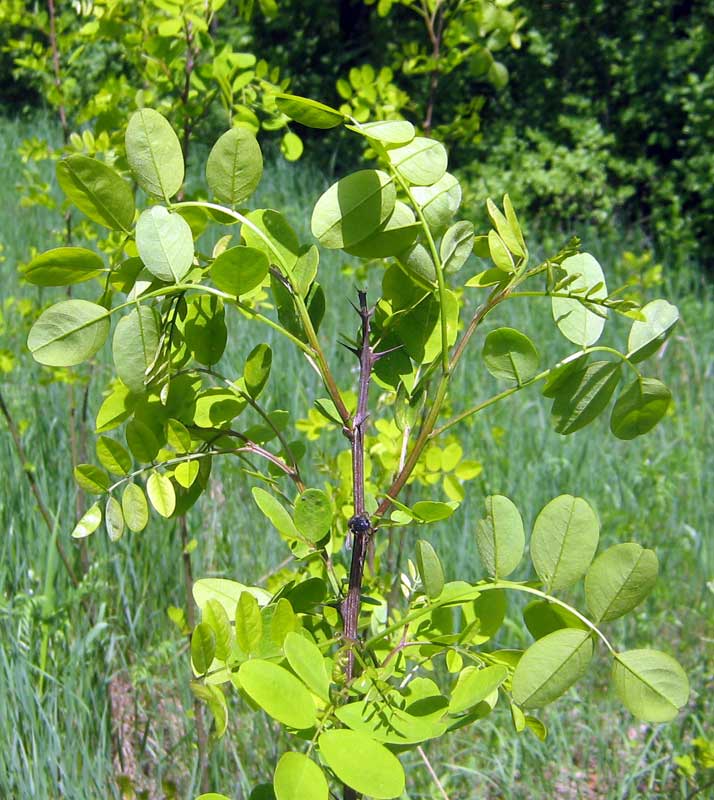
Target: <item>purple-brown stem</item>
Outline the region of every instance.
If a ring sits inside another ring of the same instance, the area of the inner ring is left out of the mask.
[[[358,626],[365,561],[373,530],[371,522],[365,508],[364,473],[364,447],[365,429],[368,416],[368,394],[372,369],[378,356],[373,353],[369,342],[372,311],[368,308],[366,292],[358,290],[359,306],[357,311],[361,319],[361,336],[359,347],[352,350],[359,359],[360,365],[358,402],[356,411],[350,427],[345,426],[345,434],[351,442],[352,457],[354,513],[348,524],[353,541],[353,547],[347,594],[341,606],[344,630],[344,638],[348,645],[345,673],[347,685],[354,678],[354,649],[358,640]],[[356,800],[357,792],[346,785],[343,790],[343,800]]]
[[[353,540],[353,549],[347,594],[341,608],[344,627],[344,637],[349,647],[345,672],[347,683],[351,681],[354,675],[354,654],[353,650],[358,638],[358,623],[360,608],[360,599],[365,562],[369,541],[373,531],[370,520],[365,508],[364,477],[364,437],[366,424],[368,417],[368,396],[371,373],[375,358],[369,343],[371,311],[367,305],[366,292],[358,291],[359,305],[358,312],[361,319],[361,340],[358,348],[352,350],[359,357],[360,365],[358,403],[351,427],[345,429],[345,433],[350,440],[352,455],[354,513],[348,524]]]

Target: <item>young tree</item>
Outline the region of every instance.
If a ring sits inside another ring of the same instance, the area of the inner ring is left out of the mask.
[[[181,142],[164,116],[144,107],[129,119],[125,141],[129,170],[149,202],[137,216],[134,188],[115,168],[82,156],[81,179],[62,182],[72,202],[92,220],[117,233],[108,260],[85,248],[49,250],[30,263],[27,278],[44,286],[100,279],[102,289],[97,301],[65,299],[41,313],[27,341],[36,361],[52,366],[72,366],[94,358],[111,334],[115,372],[96,418],[98,465],[80,465],[75,474],[81,487],[104,498],[85,513],[72,534],[83,539],[104,523],[111,540],[149,524],[149,504],[164,518],[183,514],[205,492],[216,457],[239,458],[253,482],[254,502],[283,539],[292,560],[264,589],[251,578],[198,580],[193,593],[203,616],[191,635],[193,690],[212,710],[217,738],[228,726],[227,687],[283,725],[295,743],[276,764],[272,787],[255,790],[258,798],[326,800],[331,787],[342,787],[343,797],[400,797],[406,778],[397,754],[479,721],[501,703],[509,707],[513,728],[545,737],[545,725],[535,714],[585,675],[598,645],[611,657],[614,690],[633,715],[655,723],[672,719],[690,695],[686,676],[673,657],[652,649],[620,650],[609,638],[606,625],[639,605],[653,586],[658,571],[656,554],[630,541],[597,553],[600,525],[586,499],[562,494],[538,512],[530,538],[528,571],[522,567],[527,539],[520,511],[505,495],[488,496],[476,536],[484,575],[478,582],[448,578],[431,542],[414,536],[408,569],[395,573],[389,566],[389,534],[435,524],[455,513],[474,469],[448,431],[502,399],[540,383],[556,430],[565,436],[583,428],[605,411],[617,390],[609,428],[621,440],[643,435],[663,418],[672,399],[664,383],[641,374],[641,366],[671,333],[678,319],[677,308],[660,299],[639,308],[607,290],[602,268],[574,242],[540,264],[530,264],[527,244],[509,198],[487,205],[493,228],[478,237],[469,221],[456,219],[462,193],[440,142],[418,136],[409,121],[359,122],[322,103],[279,94],[277,108],[295,122],[323,130],[343,125],[368,143],[379,164],[341,178],[319,198],[311,214],[311,230],[319,245],[365,259],[382,271],[379,296],[360,290],[353,299],[356,316],[341,336],[360,367],[356,387],[341,386],[322,344],[320,328],[327,303],[343,307],[348,298],[328,295],[318,280],[320,251],[313,242],[302,243],[279,210],[242,208],[262,178],[262,154],[253,133],[236,127],[221,136],[206,161],[206,181],[213,200],[180,199],[184,169]],[[316,400],[311,435],[343,434],[327,480],[316,486],[307,448],[283,412],[271,410],[267,391],[273,350],[258,340],[241,370],[226,373],[218,366],[227,341],[226,311],[238,312],[245,337],[269,328],[295,346],[295,362],[280,366],[286,374],[305,362],[317,373],[324,396]],[[535,342],[514,327],[491,328],[475,351],[483,323],[514,298],[548,298],[556,326],[575,349],[544,368]],[[468,359],[472,369],[487,370],[507,387],[473,406],[449,394],[452,379]],[[507,613],[508,595],[528,595],[522,623],[534,640],[525,650],[503,649],[494,642]],[[405,500],[404,487],[423,487],[426,460],[438,463],[446,498]],[[626,352],[598,343],[611,315],[631,320]],[[584,610],[574,607],[567,590],[584,581]],[[484,268],[466,280],[461,275],[473,252]],[[227,231],[208,252],[203,235]],[[72,157],[59,168],[74,176]],[[376,384],[383,391],[377,403],[370,388]]]

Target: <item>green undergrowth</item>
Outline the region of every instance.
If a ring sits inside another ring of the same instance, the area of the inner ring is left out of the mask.
[[[549,426],[549,404],[534,387],[456,429],[466,457],[482,463],[482,474],[468,484],[466,499],[455,517],[423,532],[437,544],[449,578],[472,578],[480,573],[474,533],[487,494],[502,493],[512,498],[530,525],[545,501],[564,491],[586,497],[600,515],[604,544],[635,539],[658,552],[661,578],[650,600],[616,631],[615,639],[634,648],[648,641],[676,653],[689,673],[694,691],[690,707],[670,726],[641,726],[607,699],[596,674],[578,702],[557,705],[548,713],[549,741],[545,746],[527,733],[516,740],[501,738],[497,725],[486,719],[476,734],[457,734],[424,748],[450,800],[476,798],[631,798],[687,796],[684,782],[672,758],[689,750],[691,737],[714,735],[705,724],[714,714],[707,683],[714,671],[711,620],[714,609],[714,502],[710,489],[714,464],[714,297],[695,273],[669,273],[663,256],[665,284],[660,293],[680,306],[682,318],[662,367],[677,402],[668,420],[645,438],[598,447],[599,435],[560,437]],[[87,541],[92,567],[79,589],[72,588],[60,567],[48,602],[45,583],[52,545],[2,421],[0,425],[0,716],[0,797],[61,798],[121,797],[132,785],[138,796],[191,798],[196,793],[194,732],[181,709],[190,707],[186,642],[165,613],[170,606],[185,606],[179,533],[172,524],[153,519],[148,530],[111,546],[102,533]],[[22,165],[14,152],[23,136],[46,134],[47,122],[34,123],[0,122],[0,278],[0,347],[2,392],[21,430],[25,451],[51,514],[74,515],[75,497],[66,417],[70,392],[81,399],[85,385],[50,380],[50,372],[35,365],[24,348],[30,304],[47,303],[60,293],[19,284],[16,269],[35,243],[50,246],[52,229],[63,225],[56,213],[17,207]],[[215,471],[210,492],[188,516],[195,575],[243,579],[275,570],[287,552],[254,507],[247,478],[237,464],[224,462]],[[212,785],[241,800],[255,783],[269,778],[264,762],[272,763],[280,745],[270,722],[244,707],[212,754]],[[281,208],[298,227],[328,182],[307,164],[287,165],[281,160],[268,168],[256,203]],[[322,329],[328,352],[339,348],[326,332],[357,329],[349,304],[358,286],[378,285],[379,268],[361,276],[338,255],[324,254],[320,280],[343,291],[343,305],[329,308]],[[301,372],[279,370],[286,345],[268,335],[276,364],[270,387],[271,407],[305,415],[321,389],[307,362]],[[544,325],[525,302],[512,301],[496,322],[520,328],[547,351],[558,347],[554,327]],[[488,374],[462,363],[453,390],[453,412],[486,399],[499,389]],[[608,240],[584,241],[609,272],[609,283],[626,280],[622,252],[637,238],[630,233]],[[408,756],[409,798],[441,797],[420,757]],[[88,370],[87,417],[98,407],[103,364]],[[239,338],[220,366],[227,372],[243,361],[256,342]],[[356,384],[351,355],[338,355],[340,385]],[[43,634],[47,642],[46,672],[39,692]],[[66,529],[57,532],[66,551],[76,546]],[[240,775],[236,785],[225,785],[224,775]],[[314,474],[310,480],[327,481],[329,474]],[[511,426],[513,414],[526,418]]]

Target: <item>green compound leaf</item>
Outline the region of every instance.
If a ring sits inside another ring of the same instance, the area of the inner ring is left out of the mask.
[[[434,234],[438,236],[445,229],[458,210],[461,203],[461,185],[455,177],[447,172],[435,183],[430,186],[413,186],[412,191],[412,197],[421,210],[427,223]]]
[[[23,278],[34,285],[43,286],[59,286],[72,285],[92,279],[106,271],[101,257],[92,251],[79,247],[58,247],[45,252],[35,257],[22,271]]]
[[[159,279],[171,283],[177,283],[187,274],[192,265],[194,257],[194,248],[191,228],[181,215],[172,213],[162,206],[154,206],[141,213],[136,226],[136,245],[141,259],[148,270]]]
[[[318,743],[321,755],[339,780],[356,791],[379,800],[388,800],[399,797],[405,789],[405,775],[401,763],[388,749],[365,734],[360,732],[345,729],[326,731],[319,736]]]
[[[59,185],[70,201],[93,221],[113,230],[123,230],[128,232],[132,227],[135,211],[134,195],[131,186],[112,168],[96,159],[76,154],[58,162],[56,171]]]
[[[667,386],[657,379],[649,378],[644,378],[640,376],[624,389],[613,406],[610,422],[611,431],[618,439],[629,440],[645,434],[655,427],[666,414],[672,401],[672,395]]]
[[[216,636],[210,625],[203,622],[196,625],[191,637],[191,657],[194,668],[197,674],[203,675],[207,672],[216,654]]]
[[[85,491],[91,494],[103,494],[108,490],[110,483],[109,477],[105,471],[95,465],[89,464],[80,464],[75,467],[73,472],[75,481]]]
[[[329,702],[329,691],[330,679],[326,671],[324,658],[318,647],[311,641],[304,636],[294,631],[289,631],[286,635],[283,642],[283,648],[290,667],[312,692],[326,702]]]
[[[237,127],[223,134],[214,145],[209,155],[206,166],[206,176],[207,182],[217,199],[226,204],[233,206],[247,199],[256,189],[261,179],[263,171],[263,160],[260,147],[253,133],[247,129]]]
[[[679,663],[669,655],[656,650],[640,649],[617,654],[613,665],[612,678],[617,695],[630,712],[638,718],[646,722],[657,723],[671,721],[688,701],[690,689],[687,677]]]
[[[515,263],[512,255],[505,243],[495,230],[490,230],[487,238],[489,254],[496,268],[505,273],[512,273],[515,269]]]
[[[534,639],[539,639],[557,630],[565,628],[579,628],[583,630],[587,629],[585,623],[566,608],[546,600],[533,600],[524,607],[523,616],[526,626]]]
[[[659,349],[671,334],[679,319],[679,312],[677,307],[662,299],[657,299],[640,308],[640,313],[645,317],[645,321],[637,320],[633,322],[628,339],[628,359],[633,363],[637,363],[647,358]]]
[[[118,541],[122,536],[124,532],[124,519],[122,509],[120,504],[111,494],[107,499],[105,510],[105,524],[109,539],[113,542]]]
[[[253,659],[242,664],[239,671],[239,678],[241,686],[253,701],[269,715],[286,726],[300,730],[313,727],[317,722],[317,712],[314,700],[305,685],[289,671],[274,663],[258,659]]]
[[[343,123],[345,119],[342,113],[322,103],[306,98],[289,94],[277,94],[275,100],[278,110],[293,120],[307,127],[322,129],[327,129],[335,127]]]
[[[169,122],[159,112],[145,107],[132,115],[128,124],[125,137],[126,154],[130,167],[142,189],[151,195],[163,198],[167,201],[180,190],[184,177],[184,162],[180,142]]]
[[[441,179],[446,172],[448,160],[446,150],[442,144],[435,140],[423,137],[416,137],[409,143],[401,147],[389,150],[387,154],[392,165],[402,177],[411,183],[420,186],[431,186]]]
[[[530,551],[535,569],[549,591],[567,588],[582,577],[590,565],[597,549],[599,538],[599,521],[593,509],[584,499],[565,494],[551,500],[541,511],[535,521],[530,544]]]
[[[189,684],[192,692],[197,698],[206,702],[215,722],[213,734],[215,738],[219,739],[224,735],[227,728],[228,714],[226,699],[224,693],[218,686],[208,684],[204,684],[194,681]]]
[[[539,708],[552,702],[560,696],[585,673],[593,655],[593,644],[589,631],[567,628],[552,633],[538,640],[525,651],[519,661],[512,678],[512,693],[514,701],[525,709]]]
[[[260,487],[254,487],[252,490],[253,498],[261,511],[281,534],[283,536],[289,539],[299,539],[301,537],[292,519],[280,502],[269,493]]]
[[[260,250],[266,254],[270,263],[278,267],[282,270],[290,272],[296,265],[302,253],[297,235],[292,227],[281,213],[272,209],[258,209],[247,214],[248,224],[244,223],[241,228],[241,234],[247,246]]]
[[[235,581],[218,578],[199,579],[194,583],[193,594],[197,606],[202,610],[210,599],[216,599],[222,603],[229,617],[233,617],[236,613],[237,604],[242,593],[247,593],[253,595],[261,605],[265,605],[271,598],[271,594],[262,588],[256,587],[250,587]]]
[[[605,323],[604,315],[607,310],[598,305],[598,314],[592,311],[578,299],[552,297],[552,311],[554,319],[561,333],[570,341],[582,347],[590,346],[596,343],[602,333]],[[582,253],[563,260],[561,266],[567,276],[575,278],[562,292],[571,294],[581,289],[581,297],[588,293],[591,298],[602,299],[608,296],[603,272],[599,263],[589,253]],[[599,285],[595,292],[590,290]]]
[[[380,120],[366,123],[359,126],[347,125],[348,128],[371,139],[378,141],[387,147],[392,146],[406,145],[415,138],[415,128],[411,123],[405,120]]]
[[[270,263],[267,255],[261,250],[240,245],[226,250],[215,259],[210,268],[210,277],[220,290],[237,297],[248,293],[260,286],[268,274]]]
[[[582,364],[566,372],[557,386],[548,389],[555,396],[551,412],[551,420],[556,431],[563,435],[568,435],[577,431],[591,423],[607,406],[621,378],[621,362],[597,361],[590,364]]]
[[[195,798],[195,800],[231,800],[230,798],[222,794],[211,792],[208,793],[204,793]]]
[[[424,540],[418,540],[416,546],[416,553],[417,565],[427,598],[434,599],[440,595],[444,586],[444,575],[443,568],[436,552],[430,543]]]
[[[478,523],[476,538],[481,561],[488,574],[497,579],[506,578],[516,569],[522,558],[525,545],[525,535],[523,523],[520,513],[511,500],[504,496],[497,495],[486,497],[486,517]]]
[[[508,669],[501,665],[493,665],[482,669],[472,668],[467,668],[462,671],[452,691],[448,709],[450,714],[460,714],[487,699],[508,677]]]
[[[197,295],[187,300],[187,311],[183,326],[183,334],[186,345],[193,358],[200,363],[209,366],[215,365],[220,359],[225,349],[227,341],[227,328],[225,322],[225,313],[222,299],[213,295]]]
[[[147,501],[143,490],[136,484],[130,483],[125,488],[123,492],[121,501],[123,514],[128,528],[133,532],[137,533],[143,531],[148,523],[149,517],[149,511]]]
[[[132,310],[118,321],[112,341],[112,354],[118,377],[134,394],[143,394],[146,390],[145,384],[147,371],[154,361],[159,346],[160,324],[158,314],[154,308],[143,305]]]
[[[482,354],[487,369],[494,377],[510,381],[516,381],[520,386],[534,376],[538,370],[539,360],[539,354],[534,344],[529,337],[514,328],[503,327],[492,331],[486,336]]]
[[[247,402],[231,389],[217,387],[202,391],[197,397],[194,412],[194,422],[198,427],[209,428],[225,426],[238,416],[246,408]]]
[[[352,702],[338,707],[335,714],[342,723],[354,731],[360,732],[377,741],[386,744],[405,745],[414,744],[442,736],[447,728],[447,722],[442,720],[446,712],[446,700],[441,696],[436,697],[422,697],[409,706],[411,710],[415,704],[419,713],[411,713],[381,700]],[[432,709],[429,714],[425,712]]]
[[[472,222],[460,221],[451,226],[445,233],[440,245],[440,255],[444,272],[448,274],[457,272],[464,264],[471,254],[474,241],[474,227]]]
[[[122,476],[126,475],[132,467],[132,460],[131,456],[121,443],[114,439],[104,436],[100,436],[97,440],[95,447],[98,460],[107,471],[115,475]]]
[[[430,229],[437,235],[444,231],[460,207],[462,196],[462,191],[458,180],[449,173],[445,173],[443,177],[430,186],[413,186],[411,193],[415,202],[420,208]]]
[[[251,397],[255,399],[260,395],[264,388],[269,377],[272,364],[272,351],[268,344],[259,344],[248,355],[244,369],[244,379],[246,390]]]
[[[320,540],[329,532],[332,522],[332,509],[329,498],[323,491],[315,489],[308,489],[300,495],[295,504],[294,525],[303,537],[309,541],[316,542]]]
[[[313,211],[311,223],[312,233],[324,247],[333,249],[351,247],[374,233],[391,215],[395,208],[396,192],[392,178],[381,170],[361,170],[346,177],[333,184],[318,200]]]
[[[595,622],[613,620],[627,613],[641,603],[655,585],[658,573],[658,561],[655,553],[635,543],[622,543],[610,547],[597,557],[587,572],[584,583],[586,604]]]
[[[415,222],[414,214],[408,206],[400,201],[396,201],[394,211],[386,222],[372,234],[354,245],[344,248],[349,254],[364,258],[384,258],[401,253],[413,243],[421,227],[420,223]]]
[[[273,786],[277,800],[328,800],[329,790],[327,780],[322,770],[317,764],[304,754],[295,752],[287,752],[282,756],[277,764],[273,780]]]
[[[149,499],[153,507],[162,517],[167,518],[173,514],[176,506],[176,498],[175,491],[170,479],[161,473],[156,472],[152,472],[148,478],[146,486]]]
[[[154,460],[158,453],[160,445],[152,429],[139,419],[134,418],[126,425],[125,435],[128,447],[135,459],[142,463],[148,463]]]
[[[103,307],[85,300],[74,299],[57,303],[43,312],[31,328],[27,342],[28,348],[36,361],[47,366],[60,367],[74,366],[88,360],[103,346],[110,331],[109,312]]]
[[[291,131],[287,131],[282,137],[280,145],[280,150],[282,154],[287,160],[292,162],[300,159],[304,151],[303,141],[298,135]]]
[[[405,273],[420,287],[427,290],[432,290],[437,280],[435,264],[427,248],[419,242],[417,242],[398,256],[397,263],[404,273]]]
[[[99,503],[95,503],[87,510],[75,526],[71,534],[72,538],[79,539],[86,538],[96,531],[102,520],[102,512]]]
[[[202,622],[208,625],[215,635],[215,657],[225,662],[230,656],[233,639],[233,632],[229,617],[221,602],[216,599],[209,599],[202,610]]]
[[[452,501],[448,502],[434,501],[417,501],[410,510],[413,517],[421,522],[430,523],[444,520],[451,517],[459,504]]]
[[[509,221],[493,202],[493,201],[487,198],[487,210],[490,217],[499,236],[510,252],[515,256],[521,258],[525,256],[525,248],[522,242],[522,233],[519,237],[520,229],[516,230]],[[511,218],[515,220],[515,215],[508,199],[508,205],[510,209]],[[505,207],[508,196],[504,196],[504,205]]]
[[[131,415],[134,404],[134,398],[130,395],[128,387],[116,380],[111,390],[100,406],[95,423],[95,429],[97,433],[105,432],[116,428]]]
[[[254,595],[247,591],[242,591],[239,596],[235,605],[235,635],[239,647],[248,655],[256,651],[260,644],[263,633],[263,624],[258,601]]]

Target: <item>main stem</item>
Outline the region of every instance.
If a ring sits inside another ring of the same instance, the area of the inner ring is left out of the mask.
[[[364,469],[364,447],[365,429],[368,416],[368,397],[371,372],[376,358],[369,344],[371,311],[368,307],[366,293],[358,290],[359,306],[358,310],[361,320],[361,340],[358,348],[353,351],[359,358],[360,366],[358,404],[351,427],[345,427],[345,434],[350,440],[352,457],[354,514],[347,525],[354,540],[347,595],[341,605],[345,640],[348,646],[345,676],[348,685],[353,679],[355,662],[354,649],[358,640],[358,624],[361,601],[361,593],[365,562],[369,543],[373,530],[369,516],[365,508]],[[355,800],[357,794],[354,789],[344,786],[343,800]]]
[[[348,524],[353,540],[353,548],[348,589],[347,594],[342,604],[342,612],[344,628],[344,637],[350,647],[348,654],[345,674],[348,683],[352,680],[354,672],[354,654],[352,648],[357,640],[358,623],[361,589],[368,542],[372,532],[371,523],[365,509],[364,470],[364,435],[368,412],[368,399],[369,385],[373,363],[373,356],[369,343],[371,311],[367,307],[366,292],[358,291],[360,305],[358,310],[361,320],[361,340],[359,348],[354,351],[359,357],[360,367],[358,402],[352,426],[344,430],[351,443],[352,460],[354,513]]]

